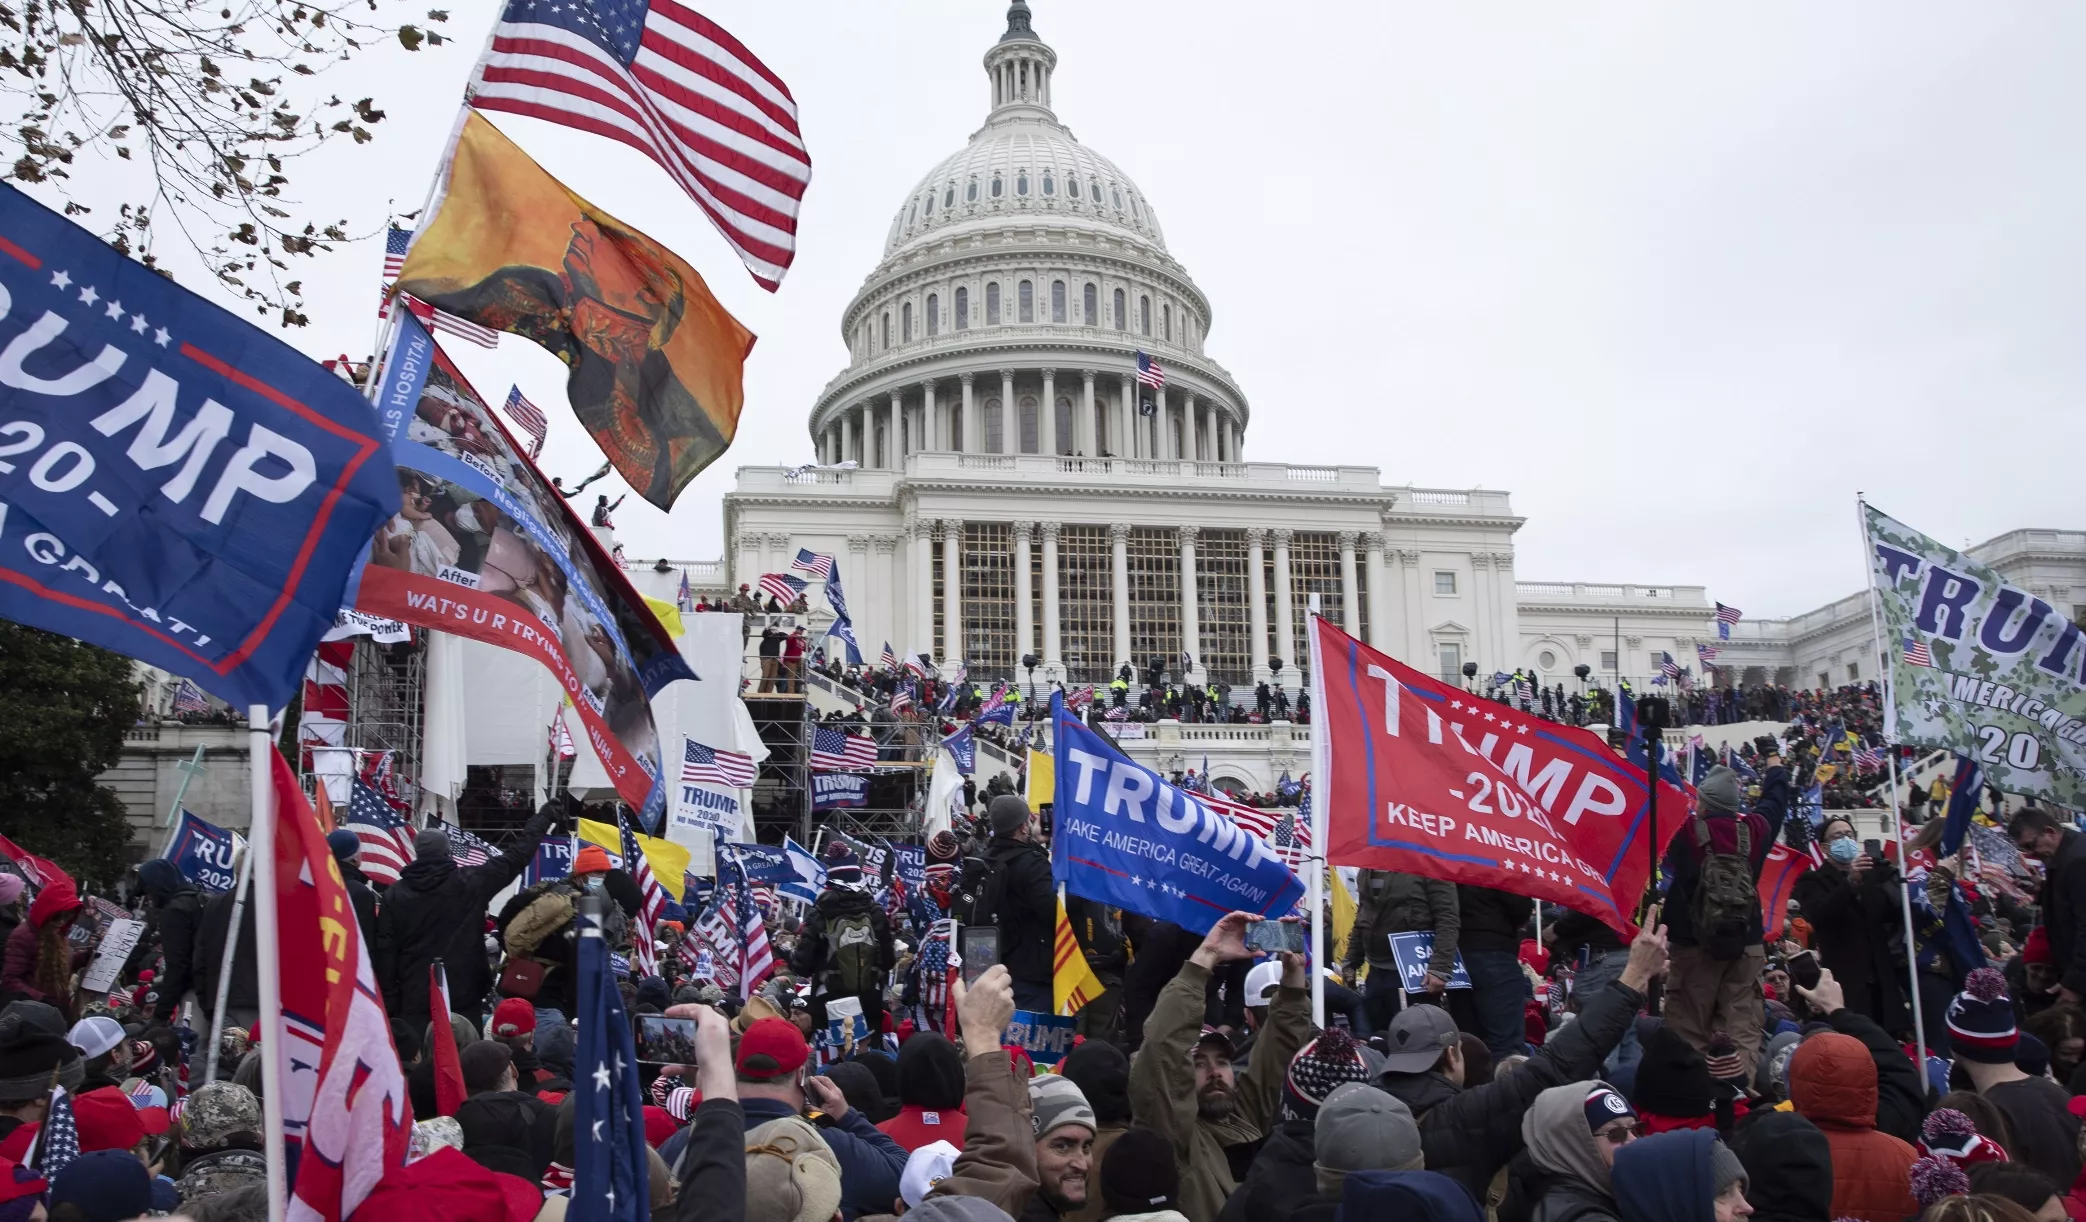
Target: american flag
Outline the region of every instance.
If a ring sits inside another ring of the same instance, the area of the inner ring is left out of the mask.
[[[1936,667],[1929,647],[1923,640],[1910,636],[1902,638],[1902,655],[1904,663],[1914,666],[1928,668]]]
[[[459,867],[469,867],[486,864],[495,854],[493,847],[474,834],[453,824],[443,823],[441,827],[449,841],[452,857]]]
[[[834,567],[834,556],[817,553],[801,547],[789,566],[791,570],[802,573],[815,580],[824,581],[831,577]]]
[[[710,958],[711,979],[723,989],[736,989],[739,979],[738,941],[732,905],[724,903],[719,897],[696,922],[691,936],[683,940],[681,955],[683,963],[692,973],[699,967],[701,951],[708,950]]]
[[[807,583],[801,579],[780,573],[772,573],[761,576],[757,585],[758,594],[773,598],[786,606],[792,604],[802,595]]]
[[[1715,606],[1715,616],[1718,626],[1719,639],[1730,640],[1730,628],[1742,618],[1741,610],[1717,602]]]
[[[1865,771],[1875,771],[1886,767],[1887,759],[1881,748],[1865,747],[1855,753],[1854,762],[1859,769]]]
[[[968,682],[968,668],[966,660],[957,660],[952,677],[948,681],[952,687]]]
[[[1680,677],[1681,669],[1671,654],[1662,651],[1659,670],[1661,677],[1671,680],[1676,680]]]
[[[399,792],[395,750],[383,750],[370,753],[362,768],[362,778],[400,814],[407,813],[409,806]]]
[[[210,707],[206,696],[192,681],[182,679],[174,694],[172,705],[174,712],[207,712]]]
[[[1697,643],[1696,649],[1698,660],[1705,668],[1714,667],[1717,658],[1721,652],[1719,648]]]
[[[512,385],[504,407],[507,415],[516,422],[531,439],[529,457],[533,460],[540,456],[547,434],[547,420],[543,412],[524,396],[517,385]]]
[[[561,703],[554,714],[554,718],[548,729],[548,748],[560,759],[573,759],[576,755],[576,745],[565,719],[565,704]]]
[[[620,806],[617,815],[621,853],[625,869],[632,875],[642,897],[637,926],[632,932],[632,964],[635,974],[650,976],[659,975],[655,937],[656,923],[663,913],[667,897],[652,871]]]
[[[810,767],[814,772],[865,771],[874,767],[878,759],[878,747],[872,738],[835,729],[815,728],[810,757]]]
[[[883,646],[878,662],[879,668],[888,671],[898,669],[898,659],[890,643],[886,641]]]
[[[798,210],[812,171],[790,91],[780,79],[725,29],[673,0],[581,0],[577,3],[509,0],[465,95],[475,108],[528,115],[622,142],[652,158],[705,211],[762,287],[775,291],[794,258]]]
[[[895,715],[901,715],[910,711],[916,703],[910,681],[900,684],[894,691],[889,701],[890,712]]]
[[[344,826],[359,838],[363,872],[373,883],[388,884],[396,882],[402,869],[413,860],[413,832],[378,790],[358,777],[352,781],[347,817]]]
[[[725,853],[720,862],[718,883],[719,905],[731,908],[728,920],[737,937],[734,945],[739,951],[739,978],[741,1000],[748,999],[775,969],[776,965],[760,907],[754,901],[752,889],[748,886],[743,866],[733,854]]]
[[[39,1176],[47,1182],[54,1180],[65,1167],[81,1155],[78,1132],[71,1095],[63,1086],[54,1086],[47,1115],[33,1143],[34,1149],[24,1154],[21,1166],[37,1166]]]
[[[447,314],[409,295],[400,295],[413,315],[436,330],[446,332],[483,347],[497,347],[501,333],[473,322]],[[401,270],[413,237],[413,231],[392,226],[387,235],[379,319],[388,318],[392,300],[391,287]]]
[[[680,574],[680,578],[676,593],[676,604],[678,609],[684,612],[693,612],[696,600],[687,572],[684,568]]]
[[[1238,826],[1263,840],[1287,863],[1295,867],[1310,850],[1311,840],[1308,805],[1292,808],[1260,808],[1237,803],[1211,793],[1198,798],[1206,805],[1229,818]]]
[[[1075,712],[1082,711],[1093,703],[1095,696],[1095,688],[1090,684],[1067,694],[1064,699],[1065,708]]]
[[[1162,367],[1146,353],[1139,351],[1136,355],[1137,366],[1136,381],[1140,384],[1156,388],[1163,388],[1165,384],[1165,375]]]
[[[690,739],[684,739],[684,757],[681,779],[690,783],[716,785],[728,788],[746,788],[753,785],[757,776],[757,767],[750,754],[715,749]]]

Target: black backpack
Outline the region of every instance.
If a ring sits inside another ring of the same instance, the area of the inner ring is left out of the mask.
[[[949,915],[963,926],[997,926],[1004,889],[1005,863],[985,856],[965,856],[958,883],[951,896]]]

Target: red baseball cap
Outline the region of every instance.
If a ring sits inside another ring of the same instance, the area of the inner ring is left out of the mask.
[[[525,998],[511,997],[502,1000],[495,1009],[492,1020],[491,1033],[494,1038],[510,1037],[533,1032],[537,1024],[533,1005]]]
[[[792,1021],[770,1016],[750,1025],[742,1037],[735,1063],[739,1076],[751,1079],[775,1079],[797,1072],[808,1060],[809,1050],[804,1037]]]
[[[167,1109],[160,1107],[139,1108],[117,1087],[104,1087],[79,1094],[72,1099],[80,1146],[83,1153],[98,1150],[129,1150],[148,1137],[166,1133],[170,1122]]]

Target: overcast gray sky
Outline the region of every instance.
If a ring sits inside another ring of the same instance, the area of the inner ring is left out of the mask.
[[[2084,527],[2077,470],[2086,445],[2086,224],[2086,8],[2063,5],[1418,3],[1034,0],[1035,27],[1061,56],[1054,92],[1060,119],[1134,178],[1157,207],[1171,247],[1215,305],[1207,351],[1236,375],[1253,405],[1248,458],[1376,464],[1390,483],[1509,489],[1526,523],[1516,540],[1521,579],[1698,583],[1754,617],[1803,612],[1859,586],[1854,492],[1954,546],[2022,526]],[[758,336],[736,445],[664,515],[632,497],[617,516],[630,555],[709,559],[722,553],[720,500],[739,465],[809,461],[806,411],[845,360],[838,314],[878,259],[891,216],[922,174],[969,138],[987,110],[981,55],[1005,25],[997,0],[703,0],[793,88],[815,166],[795,265],[779,295],[765,294],[662,170],[617,144],[509,115],[494,120],[565,182],[684,255]],[[419,204],[495,5],[475,0],[452,7],[452,45],[411,56],[392,48],[324,83],[345,93],[362,78],[391,116],[372,145],[331,154],[304,181],[306,198],[338,199],[360,231]],[[510,336],[495,353],[452,347],[489,401],[516,382],[553,417],[549,472],[576,477],[600,460],[564,405],[562,365]],[[369,349],[382,237],[321,261],[311,275],[314,325],[291,340],[317,357]]]

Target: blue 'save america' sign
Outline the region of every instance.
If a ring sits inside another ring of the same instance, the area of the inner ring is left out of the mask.
[[[234,705],[289,703],[317,641],[333,625],[349,578],[378,522],[398,511],[400,495],[371,407],[349,385],[285,344],[138,263],[12,188],[0,187],[0,617],[78,637],[184,676]]]
[[[1297,876],[1263,841],[1152,770],[1135,763],[1063,709],[1062,694],[1054,694],[1051,712],[1056,727],[1053,876],[1071,892],[1204,933],[1229,911],[1246,911],[1270,918],[1288,914],[1304,890]]]

